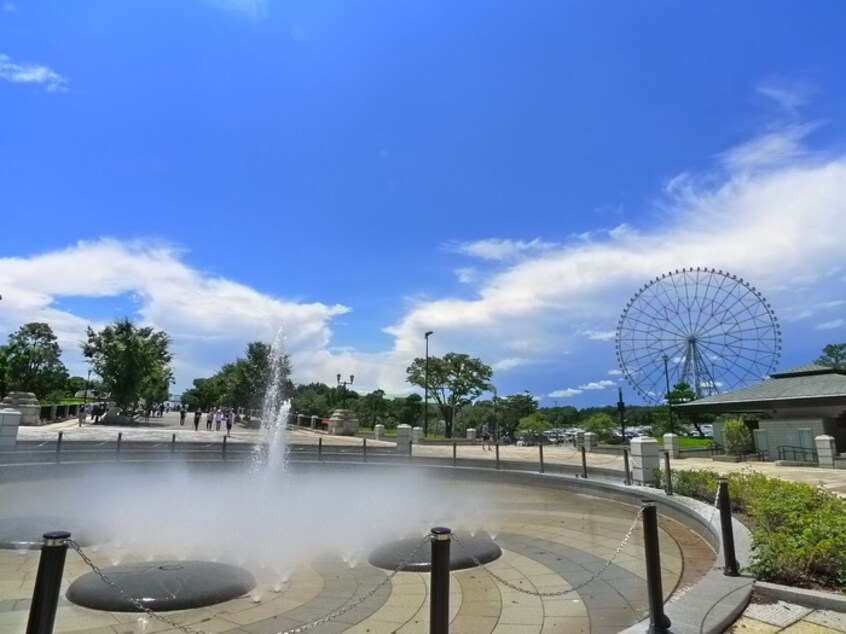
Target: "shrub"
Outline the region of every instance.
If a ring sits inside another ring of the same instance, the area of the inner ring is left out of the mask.
[[[723,429],[723,435],[727,454],[736,456],[743,455],[751,445],[751,435],[747,426],[741,419],[730,419],[725,422]]]

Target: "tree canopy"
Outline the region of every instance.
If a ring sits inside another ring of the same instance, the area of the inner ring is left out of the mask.
[[[63,390],[68,374],[67,370],[61,360],[61,351],[54,333],[48,323],[34,322],[23,325],[10,335],[3,354],[4,360],[0,365],[5,365],[5,382],[4,391],[32,391],[41,401],[54,392]]]
[[[446,426],[445,431],[447,438],[452,436],[453,423],[457,414],[462,408],[485,392],[493,390],[490,382],[492,375],[492,369],[477,358],[471,358],[470,355],[450,352],[443,357],[429,356],[428,361],[428,392],[434,397]],[[426,358],[415,358],[411,365],[406,369],[408,382],[422,388],[426,388]]]
[[[170,337],[164,332],[148,327],[138,327],[127,317],[108,325],[98,332],[89,327],[87,331],[87,339],[81,344],[83,355],[90,360],[93,370],[102,380],[102,388],[110,394],[110,399],[123,410],[136,409],[141,396],[159,401],[166,400],[168,387],[173,381],[170,363],[172,358],[169,351]]]
[[[837,344],[828,344],[823,349],[822,355],[816,359],[815,363],[824,366],[840,369],[846,369],[846,343],[841,343]]]

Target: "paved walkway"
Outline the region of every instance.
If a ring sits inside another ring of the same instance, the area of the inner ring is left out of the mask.
[[[612,608],[610,612],[592,612],[587,601],[572,605],[566,600],[547,604],[546,598],[536,605],[517,595],[501,595],[498,609],[480,608],[473,597],[488,596],[492,589],[486,586],[491,582],[475,573],[456,574],[459,590],[453,589],[453,632],[500,632],[561,631],[566,624],[567,631],[616,631],[631,621],[637,611],[644,608],[627,600],[625,608]],[[63,431],[64,441],[72,442],[76,440],[113,441],[120,430],[125,440],[168,442],[177,433],[177,442],[221,442],[224,431],[194,431],[190,416],[184,427],[179,425],[178,415],[172,412],[161,419],[151,419],[149,426],[113,427],[87,424],[81,427],[74,421],[20,429],[19,440],[54,442],[58,431]],[[822,634],[826,632],[846,632],[846,614],[808,609],[795,604],[773,603],[760,598],[753,601],[731,631],[744,634],[787,632]],[[541,569],[550,576],[550,584],[566,583],[549,563],[539,563],[524,540],[550,539],[559,544],[573,544],[580,539],[579,533],[557,533],[554,504],[539,502],[544,509],[542,525],[539,516],[517,527],[518,519],[526,517],[525,509],[511,519],[503,521],[513,535],[508,556],[496,564],[503,572],[534,581]],[[421,632],[428,617],[421,612],[425,606],[426,576],[404,576],[384,602],[362,623],[369,632]],[[673,469],[708,469],[723,474],[743,470],[753,470],[771,476],[823,486],[846,496],[846,470],[793,467],[780,467],[768,462],[740,463],[715,462],[708,458],[685,458],[673,462]],[[241,600],[243,613],[253,612],[256,619],[241,618],[243,631],[270,632],[266,614],[276,614],[296,596],[301,596],[291,605],[309,602],[307,589],[265,600]],[[289,432],[289,443],[303,445],[316,444],[318,438],[331,445],[361,446],[361,439],[328,436],[305,430],[294,429]],[[545,446],[542,453],[545,464],[581,466],[581,457],[574,448]],[[499,459],[508,461],[539,462],[539,448],[502,446]],[[622,471],[622,458],[597,453],[588,455],[588,467]],[[451,445],[418,445],[413,448],[415,458],[452,457]],[[456,450],[458,459],[495,460],[493,451],[487,452],[477,445],[459,445]],[[251,443],[258,441],[260,431],[235,427],[228,442]],[[10,613],[2,614],[4,601],[0,599],[0,633],[19,631],[20,619],[9,622]],[[594,544],[599,562],[620,534],[617,526],[606,539]],[[507,499],[530,499],[535,493],[511,491]],[[667,580],[672,586],[681,583],[681,568],[677,568]],[[89,623],[83,630],[109,632],[126,631],[112,626],[99,630],[92,630]],[[368,440],[368,446],[391,447],[393,443]],[[303,586],[325,583],[314,577]],[[213,630],[225,631],[226,619]],[[28,596],[25,590],[16,601]],[[627,596],[617,588],[616,595]],[[2,585],[4,598],[8,588]],[[349,631],[358,631],[351,623]],[[81,609],[68,605],[70,611]],[[668,562],[675,556],[667,553]],[[581,516],[586,522],[589,514]]]

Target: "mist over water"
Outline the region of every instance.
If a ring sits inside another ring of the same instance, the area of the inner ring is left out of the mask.
[[[272,474],[278,474],[284,470],[287,451],[287,423],[290,406],[285,394],[282,393],[285,364],[284,351],[284,329],[280,327],[271,346],[268,385],[263,401],[261,412],[261,423],[259,439],[253,450],[253,474],[263,474],[268,477]]]

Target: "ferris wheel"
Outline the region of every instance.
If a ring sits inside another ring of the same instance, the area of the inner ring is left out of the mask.
[[[639,289],[626,306],[619,320],[616,333],[616,350],[619,366],[629,383],[649,403],[663,402],[667,392],[677,383],[686,383],[699,397],[734,389],[765,378],[776,368],[781,352],[781,334],[774,311],[758,290],[740,278],[725,271],[698,267],[678,269],[655,278]]]

